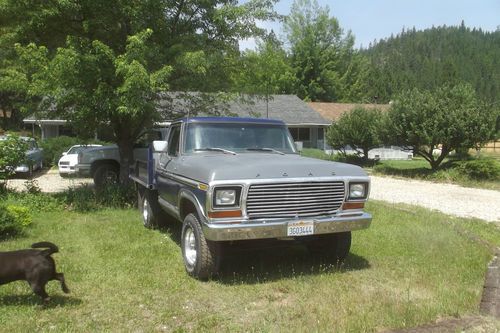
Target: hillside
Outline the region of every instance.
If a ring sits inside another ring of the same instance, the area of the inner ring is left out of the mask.
[[[414,29],[404,31],[397,35],[380,41],[362,51],[368,58],[372,65],[373,70],[370,79],[371,90],[368,96],[377,96],[378,102],[388,102],[394,94],[404,89],[416,87],[420,89],[432,89],[442,84],[462,81],[469,82],[483,99],[490,102],[494,102],[500,99],[500,28],[495,32],[485,32],[479,29],[466,28],[463,23],[458,27],[439,27],[418,31]]]

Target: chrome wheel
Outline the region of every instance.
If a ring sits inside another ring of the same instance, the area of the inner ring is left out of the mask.
[[[195,234],[191,228],[187,228],[185,231],[184,236],[184,251],[185,259],[188,265],[192,267],[196,264],[197,255],[196,240]]]
[[[145,198],[144,197],[142,208],[143,224],[148,227],[149,225],[149,219],[150,215],[149,210],[149,203],[147,199]]]

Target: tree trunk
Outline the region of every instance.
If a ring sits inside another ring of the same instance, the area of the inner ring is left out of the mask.
[[[134,142],[130,139],[123,139],[118,142],[118,147],[120,155],[120,165],[119,182],[122,184],[126,184],[130,183],[129,173],[130,167],[134,164],[133,147]]]

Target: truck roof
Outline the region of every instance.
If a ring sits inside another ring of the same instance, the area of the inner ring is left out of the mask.
[[[285,125],[284,121],[273,119],[250,118],[236,117],[190,117],[188,118],[186,117],[179,120],[179,122],[190,123],[251,123],[264,124],[281,125]]]

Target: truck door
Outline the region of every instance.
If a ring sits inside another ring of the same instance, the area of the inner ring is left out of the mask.
[[[177,199],[181,184],[176,178],[180,155],[181,128],[181,124],[177,124],[172,126],[169,132],[168,140],[168,146],[166,154],[162,154],[158,167],[157,178],[157,185],[159,190],[159,194],[163,202],[167,204],[169,210],[178,211],[178,203]]]

